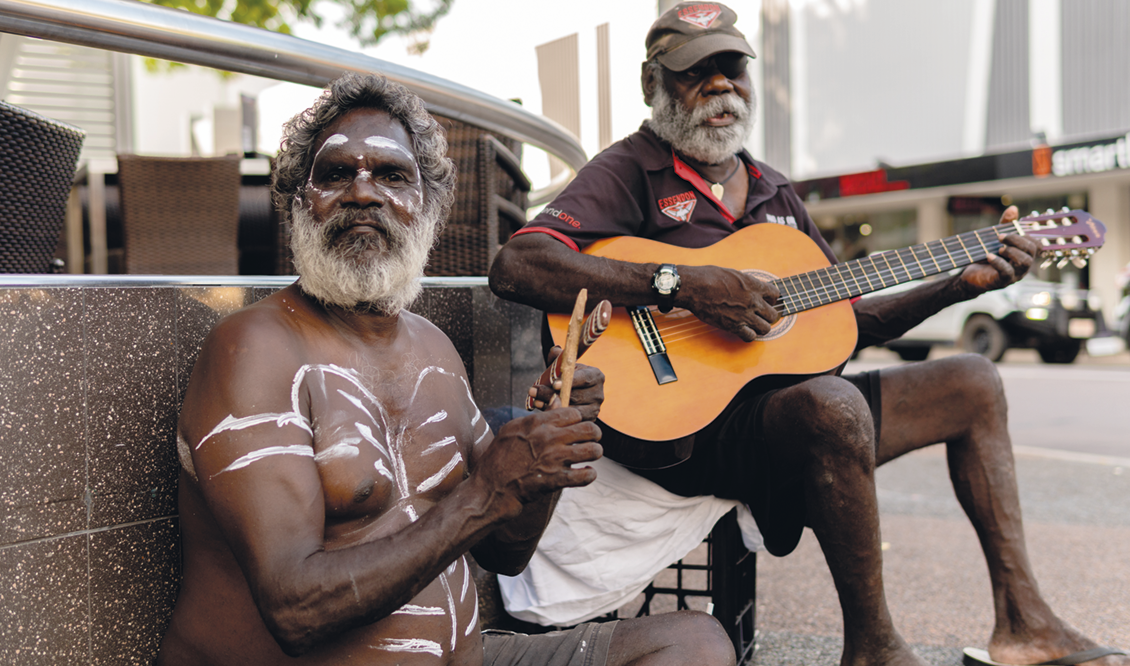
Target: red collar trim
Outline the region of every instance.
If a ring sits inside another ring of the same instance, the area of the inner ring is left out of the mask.
[[[692,168],[680,159],[672,148],[673,167],[676,174],[688,182],[700,193],[715,203],[721,213],[731,224],[735,223],[736,219],[724,204],[718,199],[714,195],[706,181]],[[758,179],[762,178],[762,173],[752,165],[747,165],[748,173]]]
[[[697,172],[682,161],[672,150],[673,164],[676,175],[682,178],[691,184],[695,189],[709,200],[714,202],[724,217],[732,224],[736,222],[736,220],[725,205],[715,197],[709,186],[703,178]]]

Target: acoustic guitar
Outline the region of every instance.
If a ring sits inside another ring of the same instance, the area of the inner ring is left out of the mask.
[[[605,373],[605,398],[600,415],[601,422],[630,437],[655,442],[673,440],[695,433],[713,421],[747,383],[768,375],[815,376],[836,369],[850,358],[857,341],[856,321],[849,299],[868,293],[975,263],[1003,247],[998,235],[1016,233],[1038,239],[1047,262],[1083,264],[1104,242],[1105,226],[1080,209],[1028,216],[1010,224],[1002,224],[830,266],[819,246],[804,233],[787,226],[765,223],[744,228],[712,246],[692,250],[634,237],[618,237],[601,240],[587,247],[584,253],[628,262],[718,266],[737,269],[774,284],[781,293],[776,306],[781,317],[768,334],[750,343],[698,320],[690,311],[676,308],[664,315],[651,307],[614,308],[606,332],[586,354],[584,361]],[[549,314],[549,324],[556,344],[563,343],[570,315]]]

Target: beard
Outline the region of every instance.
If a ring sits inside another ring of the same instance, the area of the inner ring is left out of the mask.
[[[735,93],[726,93],[713,98],[692,110],[685,109],[681,103],[670,96],[661,80],[652,94],[652,117],[648,124],[656,135],[670,144],[678,152],[699,162],[712,165],[721,163],[741,151],[753,128],[755,118],[756,100],[752,91],[748,103]],[[702,124],[707,120],[724,112],[732,113],[735,123],[722,127],[713,127]]]
[[[296,203],[292,208],[292,234],[290,244],[302,291],[320,302],[354,311],[372,311],[391,316],[395,315],[412,303],[421,292],[420,282],[429,253],[437,237],[439,220],[435,212],[426,208],[406,227],[378,209],[350,209],[339,211],[319,226],[305,206]],[[346,233],[358,222],[365,222],[379,228],[379,232],[363,234]]]

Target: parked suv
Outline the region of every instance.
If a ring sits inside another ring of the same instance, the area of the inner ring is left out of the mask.
[[[971,300],[955,304],[937,313],[886,346],[896,352],[903,360],[924,360],[934,345],[957,346],[966,351],[979,354],[997,362],[1008,348],[1035,348],[1045,363],[1070,363],[1074,361],[1084,343],[1102,327],[1097,298],[1086,291],[1027,277],[1005,288],[987,292]],[[912,288],[917,282],[892,289]]]

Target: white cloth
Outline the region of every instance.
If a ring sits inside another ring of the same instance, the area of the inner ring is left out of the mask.
[[[595,481],[587,487],[565,489],[528,568],[516,577],[498,576],[506,611],[517,618],[547,626],[570,626],[613,611],[640,593],[659,572],[685,556],[707,537],[716,521],[736,506],[744,543],[749,550],[762,550],[762,538],[747,507],[740,502],[708,496],[688,498],[676,495],[606,458],[591,463],[598,473]]]

